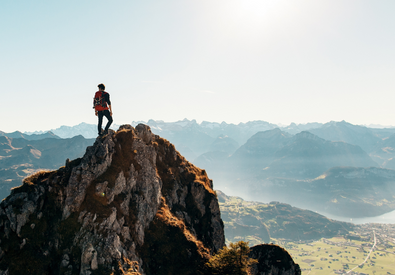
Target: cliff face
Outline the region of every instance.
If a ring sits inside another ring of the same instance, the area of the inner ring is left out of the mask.
[[[128,125],[124,125],[116,132],[112,132],[104,138],[98,138],[93,146],[88,147],[83,158],[65,162],[66,166],[56,171],[38,173],[24,180],[23,185],[15,189],[0,205],[0,274],[144,274],[197,274],[204,262],[214,253],[224,246],[224,232],[217,198],[206,172],[194,166],[184,159],[168,141],[152,134],[148,126],[140,124],[135,129]]]

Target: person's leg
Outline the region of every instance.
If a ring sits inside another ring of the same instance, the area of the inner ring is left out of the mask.
[[[104,133],[107,134],[108,132],[108,130],[111,125],[113,121],[112,116],[111,116],[109,111],[108,110],[104,110],[106,111],[103,111],[104,115],[108,120],[107,124],[105,128]]]
[[[102,127],[103,115],[103,111],[99,111],[98,114],[98,135],[100,136],[102,131]]]

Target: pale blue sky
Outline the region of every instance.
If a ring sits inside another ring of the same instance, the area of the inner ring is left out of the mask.
[[[395,52],[395,1],[331,0],[259,0],[234,0],[80,1],[21,1],[2,0],[0,4],[0,70],[2,107],[0,129],[4,132],[46,130],[64,125],[75,125],[81,122],[96,123],[92,107],[92,99],[99,83],[103,82],[111,95],[115,124],[152,119],[171,121],[190,119],[234,123],[259,120],[282,124],[347,120],[354,124],[372,124],[395,125]]]

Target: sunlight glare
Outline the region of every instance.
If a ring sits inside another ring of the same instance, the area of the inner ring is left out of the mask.
[[[266,15],[275,13],[280,12],[281,7],[284,5],[284,1],[278,0],[246,0],[242,1],[239,1],[239,8],[243,11],[249,13],[250,13],[250,15],[260,16],[264,16]]]
[[[234,38],[243,39],[255,39],[264,33],[268,34],[269,33],[276,32],[277,27],[281,25],[282,21],[286,21],[289,14],[292,8],[292,2],[285,0],[242,0],[244,1],[236,0],[226,2],[226,8],[222,10],[221,16],[224,20],[221,23],[223,30],[227,30],[230,35]]]
[[[257,23],[263,23],[281,17],[285,12],[286,2],[288,1],[282,0],[245,0],[241,1],[237,1],[235,7],[236,17],[242,17],[245,19],[254,21]]]

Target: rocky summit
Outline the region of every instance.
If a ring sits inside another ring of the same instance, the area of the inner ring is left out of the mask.
[[[26,178],[21,186],[13,189],[11,193],[0,205],[0,274],[68,274],[90,275],[99,274],[197,274],[211,256],[225,245],[224,228],[220,213],[217,197],[212,184],[205,171],[194,166],[178,153],[173,145],[166,140],[152,133],[148,126],[140,124],[134,128],[129,125],[122,125],[117,132],[111,131],[107,136],[97,138],[93,146],[88,147],[83,157],[71,161],[67,160],[65,166],[55,171],[43,171]]]

